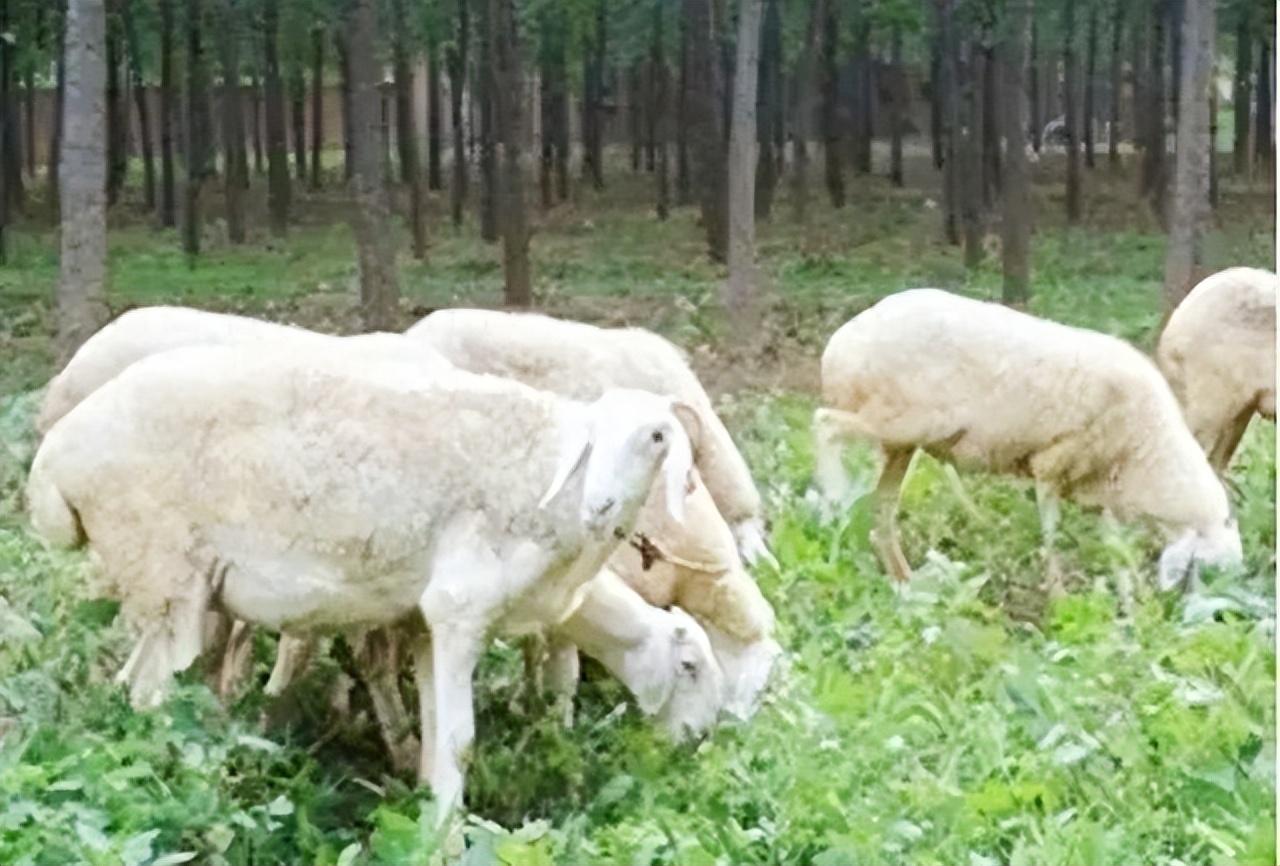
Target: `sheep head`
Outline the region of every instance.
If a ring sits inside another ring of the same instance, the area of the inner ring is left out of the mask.
[[[661,469],[668,508],[674,521],[684,521],[684,497],[692,482],[692,450],[690,439],[676,412],[676,401],[640,390],[610,389],[593,403],[578,409],[578,417],[561,426],[558,462],[554,477],[539,506],[546,507],[577,473],[583,476],[579,517],[590,533],[604,535],[631,522]]]
[[[1179,586],[1194,586],[1203,567],[1235,568],[1240,566],[1243,558],[1240,535],[1235,519],[1228,519],[1225,523],[1205,529],[1189,529],[1165,548],[1160,557],[1158,572],[1158,584],[1161,590],[1169,590]]]
[[[650,660],[653,670],[664,671],[662,695],[649,695],[647,701],[641,698],[642,710],[655,716],[676,742],[701,735],[715,723],[725,700],[725,680],[705,630],[691,617],[677,606],[667,611],[671,625],[668,637],[654,646]]]

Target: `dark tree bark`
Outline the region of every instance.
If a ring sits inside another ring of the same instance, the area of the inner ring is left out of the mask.
[[[296,178],[301,183],[306,183],[308,178],[307,163],[306,119],[305,111],[306,97],[306,84],[303,67],[295,63],[290,71],[289,84],[290,117],[292,128],[292,140],[294,153]]]
[[[929,41],[930,54],[929,63],[930,113],[931,154],[935,169],[943,169],[945,155],[944,132],[945,124],[943,98],[944,89],[943,74],[942,45],[941,36],[936,23]]]
[[[7,165],[10,159],[11,114],[8,109],[13,65],[13,46],[7,39],[0,39],[0,265],[8,264],[8,245],[9,201],[10,195]],[[9,0],[0,0],[0,32],[7,32],[10,25]]]
[[[35,18],[34,22],[36,57],[31,57],[25,66],[24,81],[25,115],[23,125],[24,138],[23,143],[23,154],[25,158],[27,177],[34,179],[36,168],[35,70],[47,50],[47,12],[44,4],[37,4],[35,8]]]
[[[1253,37],[1251,17],[1249,13],[1250,4],[1244,3],[1237,6],[1237,26],[1235,36],[1236,55],[1233,90],[1234,143],[1233,148],[1233,171],[1236,177],[1246,177],[1249,166],[1249,138],[1251,127],[1251,86]]]
[[[462,226],[468,184],[468,162],[464,137],[463,104],[468,64],[469,28],[468,2],[457,2],[457,27],[453,44],[449,48],[447,61],[450,79],[452,150],[453,161],[450,203],[452,224],[456,227]]]
[[[688,78],[690,46],[688,22],[682,20],[680,27],[680,48],[678,90],[676,114],[676,199],[678,205],[688,205],[692,199],[691,162],[688,134],[690,91]]]
[[[1151,35],[1147,20],[1149,11],[1144,4],[1140,3],[1128,9],[1130,42],[1131,112],[1131,133],[1135,149],[1143,154],[1143,166],[1145,166],[1145,155],[1148,142],[1148,120],[1149,108],[1147,90],[1145,83],[1148,66],[1148,45]]]
[[[694,171],[704,230],[707,236],[709,256],[720,263],[726,260],[728,239],[727,178],[720,94],[722,67],[716,44],[716,28],[710,0],[684,0],[684,19],[690,35],[689,80],[689,130],[695,163]]]
[[[1166,160],[1165,107],[1166,90],[1164,73],[1166,6],[1169,0],[1154,0],[1151,18],[1151,34],[1147,73],[1144,87],[1147,98],[1145,117],[1144,153],[1142,166],[1140,192],[1151,204],[1156,213],[1163,219],[1166,178],[1165,164]]]
[[[841,209],[845,203],[845,189],[840,145],[841,135],[838,106],[839,82],[838,48],[839,42],[839,24],[834,1],[825,5],[823,28],[821,60],[823,68],[822,81],[822,121],[824,144],[825,182],[832,206]]]
[[[584,89],[582,129],[584,152],[583,166],[584,176],[588,177],[597,190],[604,189],[603,168],[603,120],[601,116],[601,104],[603,99],[604,73],[607,44],[607,0],[597,0],[595,8],[595,34],[584,50]]]
[[[496,91],[495,100],[503,151],[501,228],[503,245],[504,302],[507,306],[528,307],[532,301],[529,255],[529,237],[524,198],[524,181],[521,155],[523,136],[523,87],[516,0],[490,0],[489,25],[493,32]]]
[[[871,173],[872,145],[871,141],[872,109],[872,78],[870,48],[870,36],[871,24],[864,4],[859,2],[854,24],[854,46],[853,51],[854,91],[851,109],[851,142],[852,164],[855,172],[863,175]]]
[[[135,19],[133,15],[133,4],[137,0],[123,0],[122,10],[131,87],[139,120],[140,146],[143,164],[144,198],[148,211],[156,207],[156,183],[150,112],[140,59],[140,46]]]
[[[1176,133],[1181,105],[1180,99],[1183,37],[1181,23],[1184,18],[1184,0],[1168,0],[1164,10],[1167,16],[1166,29],[1170,45],[1169,55],[1170,59],[1169,93],[1168,102],[1172,125],[1175,132],[1174,143],[1175,153],[1177,146]]]
[[[1096,89],[1096,68],[1098,41],[1098,18],[1096,2],[1089,2],[1088,7],[1085,77],[1084,84],[1083,127],[1084,160],[1087,167],[1091,169],[1096,168],[1094,144],[1095,135]]]
[[[440,48],[438,41],[433,36],[428,45],[427,61],[428,65],[427,74],[427,185],[430,190],[437,191],[443,189],[442,168],[443,134],[442,121],[443,117]]]
[[[989,209],[993,207],[1000,192],[1002,178],[1000,144],[1002,131],[1000,125],[1001,72],[994,47],[982,45],[982,74],[981,88],[982,110],[982,183],[984,207]]]
[[[127,171],[127,119],[121,84],[122,50],[123,36],[120,17],[120,5],[123,0],[107,0],[107,14],[106,73],[108,174],[106,188],[108,208],[118,202]],[[9,100],[6,92],[5,108],[9,108]]]
[[[643,97],[641,91],[641,77],[639,64],[632,64],[627,72],[627,106],[628,132],[631,148],[631,168],[633,172],[640,172],[642,163],[644,118],[643,113]]]
[[[943,227],[944,238],[950,245],[960,244],[961,201],[963,194],[961,186],[961,156],[963,149],[961,142],[960,86],[961,59],[954,18],[954,0],[937,0],[938,25],[942,46],[941,50],[944,88],[943,97],[944,136]]]
[[[963,105],[963,130],[958,130],[960,151],[958,157],[960,204],[959,208],[963,237],[964,260],[967,268],[973,269],[980,265],[984,254],[982,243],[983,236],[982,125],[982,84],[984,73],[985,55],[977,39],[969,38],[965,51],[957,51],[956,81],[961,90]],[[960,59],[964,54],[968,57],[967,65]]]
[[[396,26],[392,33],[392,43],[396,116],[397,147],[400,164],[400,179],[407,189],[409,200],[409,220],[414,258],[421,260],[426,258],[426,231],[420,161],[413,121],[413,77],[410,61],[410,54],[404,27]],[[401,22],[405,20],[404,0],[392,0],[393,21]]]
[[[251,70],[250,95],[250,135],[252,142],[254,173],[259,176],[265,173],[265,163],[263,143],[263,135],[262,106],[263,100],[262,87],[256,61]]]
[[[810,196],[809,179],[810,147],[813,137],[814,121],[820,78],[825,80],[825,64],[821,65],[819,59],[823,52],[825,32],[826,0],[814,0],[810,5],[805,40],[796,63],[794,109],[792,113],[794,162],[791,178],[793,208],[796,221],[803,223],[807,220]]]
[[[477,70],[480,87],[480,194],[479,198],[481,237],[490,243],[499,240],[498,207],[497,123],[501,119],[496,116],[495,103],[499,97],[496,90],[499,85],[494,76],[497,68],[496,53],[497,47],[493,42],[497,24],[492,17],[497,12],[492,5],[499,0],[477,0],[478,45]]]
[[[1031,13],[1031,0],[1012,0],[1007,7],[1004,37],[1001,41],[1003,74],[1003,115],[1006,146],[1002,198],[1002,258],[1003,278],[1002,299],[1007,304],[1024,306],[1029,296],[1030,265],[1029,260],[1030,235],[1032,218],[1029,175],[1024,140],[1026,125],[1027,96],[1024,79],[1028,63],[1029,22]]]
[[[1273,101],[1272,74],[1269,45],[1264,35],[1259,38],[1258,53],[1258,67],[1256,100],[1257,110],[1255,139],[1255,150],[1257,163],[1260,174],[1264,177],[1271,177],[1274,168],[1275,156],[1272,126],[1273,122]]]
[[[59,0],[59,10],[56,43],[58,47],[56,73],[55,109],[50,136],[49,153],[49,162],[47,176],[47,193],[51,221],[58,222],[60,217],[60,203],[61,197],[59,184],[60,176],[61,150],[63,135],[66,86],[66,56],[67,0]]]
[[[279,0],[263,0],[263,23],[266,126],[266,152],[268,167],[268,204],[271,228],[274,234],[281,236],[287,233],[291,198],[285,111],[285,98],[278,53]]]
[[[1029,108],[1029,131],[1034,152],[1038,154],[1042,151],[1042,133],[1045,122],[1042,101],[1041,60],[1039,42],[1039,30],[1033,5],[1031,12],[1029,58],[1027,67]]]
[[[352,183],[355,205],[351,210],[358,262],[361,316],[366,330],[398,331],[397,315],[399,292],[394,244],[389,222],[389,205],[384,179],[384,150],[380,141],[380,118],[382,98],[379,85],[382,72],[375,53],[377,0],[355,0],[348,28],[347,43],[350,76],[353,173]]]
[[[311,71],[311,145],[310,168],[310,188],[318,192],[322,184],[322,155],[324,137],[323,88],[323,80],[326,31],[324,27],[318,25],[311,29],[312,66]]]
[[[667,220],[670,209],[669,157],[670,76],[665,57],[665,19],[662,0],[656,0],[653,4],[653,38],[651,44],[650,63],[654,79],[653,86],[652,116],[654,120],[654,135],[656,152],[656,212],[659,220]]]
[[[1207,165],[1208,177],[1208,195],[1210,206],[1216,210],[1219,202],[1219,195],[1217,169],[1218,113],[1218,94],[1216,86],[1211,85],[1209,89],[1209,140]]]
[[[567,76],[566,61],[567,23],[563,9],[559,4],[550,4],[543,9],[541,24],[542,37],[540,43],[541,86],[540,93],[541,131],[539,177],[542,206],[544,210],[552,208],[558,198],[562,200],[567,197],[561,190],[561,184],[567,184],[567,178],[557,178],[562,169],[567,175],[567,155],[564,151],[562,112],[567,111]]]
[[[220,62],[222,70],[222,135],[225,158],[224,187],[224,201],[229,242],[242,244],[246,238],[244,196],[246,178],[242,173],[244,162],[241,156],[245,140],[243,110],[240,88],[240,31],[235,0],[220,0],[221,21]]]
[[[1122,62],[1121,54],[1124,19],[1125,0],[1113,0],[1110,66],[1110,95],[1109,110],[1108,163],[1113,170],[1120,166],[1119,143],[1121,136],[1121,107],[1123,91]]]
[[[781,114],[781,17],[778,0],[766,0],[758,75],[757,123],[758,153],[755,192],[755,217],[764,220],[770,219],[778,174],[778,155],[774,150],[775,140],[774,128],[777,116]]]
[[[1076,44],[1076,30],[1075,13],[1077,0],[1065,0],[1063,20],[1063,47],[1065,126],[1067,146],[1066,206],[1068,222],[1073,225],[1079,222],[1082,212],[1080,133],[1081,123],[1078,96],[1079,77]]]
[[[335,47],[339,62],[344,159],[343,164],[344,179],[349,182],[354,178],[354,147],[355,131],[353,125],[352,80],[348,39],[342,31],[340,26],[334,37]]]
[[[211,138],[209,103],[209,79],[204,44],[204,15],[203,0],[186,0],[186,55],[184,59],[187,104],[185,113],[186,123],[186,170],[183,219],[183,247],[192,265],[200,251],[202,224],[202,195],[204,182],[210,172]]]
[[[737,330],[749,344],[755,342],[751,335],[759,331],[759,290],[755,257],[755,180],[757,164],[755,152],[758,135],[758,120],[756,116],[759,57],[761,40],[763,0],[744,0],[740,5],[737,28],[735,73],[732,99],[728,167],[728,207],[729,229],[727,260],[729,275],[721,294],[722,301]]]
[[[890,39],[890,62],[893,78],[892,98],[889,118],[891,139],[890,144],[890,165],[889,178],[894,187],[902,187],[904,183],[903,166],[903,142],[905,111],[909,97],[906,75],[906,71],[903,65],[901,25],[895,21],[891,28]],[[938,153],[938,145],[935,132],[934,153]]]

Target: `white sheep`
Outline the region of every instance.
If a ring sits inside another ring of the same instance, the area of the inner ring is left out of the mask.
[[[765,540],[765,524],[760,495],[743,458],[711,405],[711,401],[678,348],[660,336],[642,328],[605,328],[533,314],[470,309],[446,309],[430,314],[406,331],[406,336],[428,343],[456,366],[472,372],[496,374],[575,399],[591,400],[610,387],[634,388],[670,396],[693,407],[702,425],[702,437],[696,458],[698,469],[723,517],[729,522],[743,557],[751,564],[761,558],[773,561]]]
[[[139,359],[182,346],[248,344],[273,348],[296,346],[303,351],[322,350],[345,353],[352,363],[379,358],[419,363],[429,371],[453,370],[453,366],[423,341],[387,334],[336,337],[234,315],[163,306],[131,310],[93,336],[50,384],[41,421],[49,426],[93,390]],[[718,653],[730,670],[725,698],[728,710],[742,716],[754,703],[780,650],[770,638],[773,614],[733,553],[731,535],[727,548],[713,557],[694,551],[684,558],[714,563],[717,585],[740,584],[739,597],[723,602],[723,631],[714,635]],[[634,610],[627,615],[657,630],[644,644],[650,672],[644,687],[652,694],[652,680],[662,675],[675,695],[677,681],[688,680],[691,666],[707,691],[708,702],[723,690],[723,677],[710,653],[702,651],[708,640],[701,627],[690,628],[678,611],[636,614]],[[384,635],[371,644],[355,633],[348,635],[360,661],[361,674],[373,697],[381,730],[397,769],[407,769],[405,758],[416,753],[416,746],[408,742],[397,695],[389,685],[388,660],[397,657],[398,635]],[[278,696],[305,666],[313,651],[309,637],[281,634],[275,665],[265,691]],[[226,644],[216,686],[223,697],[232,693],[247,671],[252,632],[238,622],[224,638]],[[699,483],[689,497],[699,536],[722,540],[730,533]],[[643,509],[639,527],[649,537],[669,532],[672,548],[687,547],[694,534],[667,520],[660,531],[655,522],[663,520],[665,509],[659,505]],[[642,697],[626,675],[639,666],[633,664],[619,674],[645,712],[657,715],[678,738],[686,727],[696,732],[702,728]],[[683,647],[684,663],[664,662],[654,647]],[[593,610],[619,609],[616,600],[610,607],[586,605],[578,617],[587,618]],[[664,589],[655,603],[664,608],[675,602]],[[609,634],[610,624],[585,624],[600,633]],[[633,657],[640,651],[629,637],[626,651]],[[372,656],[363,660],[364,647],[371,647]],[[625,557],[626,546],[614,558]],[[631,574],[624,561],[618,567]],[[659,563],[657,573],[670,565]],[[618,658],[620,647],[609,656]]]
[[[914,452],[919,449],[946,460],[1035,479],[1046,543],[1052,552],[1060,496],[1125,515],[1150,517],[1178,536],[1161,555],[1158,580],[1164,589],[1177,585],[1200,564],[1233,565],[1241,560],[1240,538],[1224,489],[1182,419],[1175,399],[1152,362],[1120,339],[1039,319],[995,304],[971,300],[934,289],[916,289],[888,297],[846,323],[831,338],[821,359],[823,407],[814,417],[819,483],[829,497],[842,498],[850,487],[841,458],[841,441],[860,438],[879,443],[885,463],[875,491],[878,516],[873,540],[888,573],[902,581],[911,575],[898,540],[895,517],[900,486]]]
[[[86,398],[49,431],[34,460],[27,492],[34,528],[50,542],[71,545],[85,539],[123,602],[121,610],[140,636],[120,675],[137,706],[155,705],[168,688],[171,674],[188,666],[202,650],[204,611],[217,605],[241,620],[287,631],[390,625],[420,617],[427,629],[414,640],[423,748],[419,769],[447,811],[461,802],[463,757],[474,736],[471,675],[488,633],[536,631],[563,622],[633,521],[660,470],[677,520],[692,470],[691,445],[668,397],[613,389],[591,404],[575,403],[510,381],[461,372],[430,376],[411,363],[367,361],[353,366],[337,352],[249,351],[241,347],[197,347],[141,360]]]
[[[1275,385],[1276,295],[1280,281],[1275,274],[1261,269],[1235,267],[1213,274],[1199,283],[1172,313],[1159,341],[1157,360],[1183,410],[1187,423],[1219,474],[1225,471],[1252,417],[1256,414],[1275,420]]]

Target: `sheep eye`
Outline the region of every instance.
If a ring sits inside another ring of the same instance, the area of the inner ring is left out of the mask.
[[[660,431],[655,431],[651,434],[651,438],[654,443],[662,443],[664,440],[664,434]]]

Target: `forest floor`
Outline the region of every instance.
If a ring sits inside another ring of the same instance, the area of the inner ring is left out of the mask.
[[[726,328],[715,303],[723,273],[706,259],[694,209],[680,207],[665,224],[652,217],[650,178],[615,169],[605,194],[586,193],[537,220],[532,249],[538,307],[599,323],[649,325],[689,349],[765,492],[779,567],[756,574],[776,610],[789,666],[752,722],[721,727],[699,744],[670,745],[628,705],[623,689],[589,664],[572,731],[534,709],[508,706],[521,669],[518,648],[498,640],[478,672],[478,738],[469,778],[466,864],[611,863],[1275,863],[1275,428],[1254,423],[1229,477],[1247,555],[1245,574],[1217,577],[1195,598],[1168,598],[1150,588],[1158,539],[1148,526],[1107,524],[1098,515],[1066,507],[1061,540],[1071,592],[1052,603],[1042,596],[1037,512],[1029,489],[1001,479],[964,474],[965,503],[938,463],[920,458],[907,481],[901,514],[907,554],[920,570],[907,592],[894,593],[869,550],[866,500],[835,520],[822,519],[807,496],[813,465],[808,429],[822,343],[839,324],[886,293],[923,284],[997,298],[998,255],[966,274],[958,249],[942,244],[930,170],[915,163],[907,190],[867,177],[852,182],[849,207],[833,212],[817,188],[808,222],[796,223],[785,190],[759,240],[769,302],[761,332],[746,341]],[[284,706],[269,707],[256,687],[225,711],[193,674],[160,712],[135,714],[111,680],[128,647],[115,605],[91,597],[84,555],[48,552],[25,530],[20,501],[38,389],[53,371],[51,295],[57,271],[55,235],[35,225],[14,235],[9,266],[0,270],[0,863],[420,863],[460,854],[430,830],[428,796],[389,774],[362,695],[352,721],[339,721],[325,704],[338,664],[321,662]],[[111,236],[112,308],[164,302],[239,311],[341,332],[355,329],[353,251],[337,194],[302,200],[300,224],[283,242],[258,233],[243,247],[228,246],[211,223],[203,257],[189,268],[173,231],[159,232],[123,206]],[[1121,335],[1148,349],[1159,325],[1164,237],[1123,174],[1087,173],[1087,218],[1081,227],[1063,226],[1059,165],[1039,163],[1032,312]],[[473,232],[434,222],[428,262],[402,257],[403,324],[441,305],[500,302],[500,257]],[[1273,266],[1273,193],[1226,180],[1208,264]],[[256,648],[256,676],[266,678],[273,643],[264,635]],[[873,456],[859,451],[851,460],[864,485],[873,481]]]

